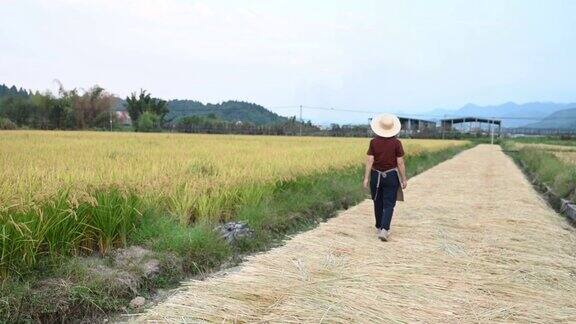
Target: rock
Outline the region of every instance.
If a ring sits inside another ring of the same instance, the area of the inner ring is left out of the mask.
[[[253,236],[253,232],[248,226],[248,225],[242,222],[229,222],[219,226],[215,229],[223,239],[227,241],[230,244],[234,244],[238,240],[242,238],[249,237]]]
[[[144,297],[138,296],[131,300],[129,304],[131,308],[135,309],[138,308],[142,307],[145,303],[146,301]]]

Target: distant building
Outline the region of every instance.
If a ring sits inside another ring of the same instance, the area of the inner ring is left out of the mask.
[[[458,131],[462,133],[490,133],[494,132],[499,134],[501,131],[501,120],[497,119],[493,119],[477,117],[459,117],[457,118],[450,118],[441,120],[441,129],[444,131]]]
[[[398,116],[401,124],[401,128],[400,135],[412,135],[420,133],[431,132],[435,132],[437,123],[434,121],[412,118]],[[368,135],[371,136],[374,135],[368,126]],[[369,118],[369,124],[372,119],[373,118]]]
[[[435,130],[436,126],[436,122],[427,120],[411,118],[403,117],[399,117],[402,127],[402,131],[406,134],[412,134],[417,133],[428,130],[431,131]]]

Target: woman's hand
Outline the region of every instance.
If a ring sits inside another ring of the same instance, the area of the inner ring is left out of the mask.
[[[406,189],[407,185],[407,179],[403,179],[401,182],[402,189]]]
[[[369,180],[368,178],[364,178],[363,183],[363,185],[364,189],[368,189],[369,185]]]

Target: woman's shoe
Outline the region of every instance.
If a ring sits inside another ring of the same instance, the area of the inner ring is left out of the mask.
[[[388,237],[389,235],[387,230],[383,229],[382,229],[378,235],[378,238],[383,241],[388,241]]]

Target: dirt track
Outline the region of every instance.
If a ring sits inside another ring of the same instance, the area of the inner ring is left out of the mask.
[[[400,202],[393,220],[391,241],[386,243],[376,240],[373,224],[372,202],[367,200],[314,229],[296,236],[283,246],[249,258],[238,271],[201,281],[190,281],[177,293],[136,320],[187,322],[258,321],[285,322],[375,322],[390,321],[413,322],[460,322],[515,321],[548,322],[555,321],[576,322],[576,232],[540,198],[512,161],[495,146],[480,145],[410,180],[405,203]]]

